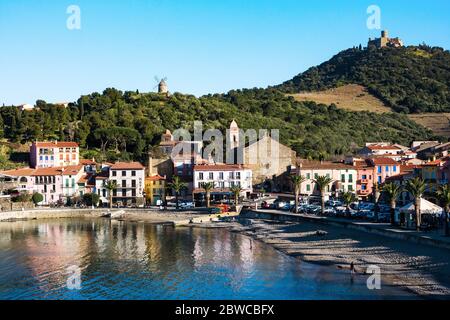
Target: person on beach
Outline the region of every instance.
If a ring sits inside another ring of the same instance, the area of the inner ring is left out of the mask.
[[[355,273],[355,269],[354,262],[351,262],[350,266],[350,270],[352,277]]]

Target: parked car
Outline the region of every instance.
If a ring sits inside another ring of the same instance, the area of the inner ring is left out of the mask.
[[[195,206],[193,202],[183,201],[184,202],[180,202],[179,207],[181,209],[190,209],[195,208]]]

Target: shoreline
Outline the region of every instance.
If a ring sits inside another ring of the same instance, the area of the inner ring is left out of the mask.
[[[444,284],[434,278],[438,273],[440,280],[448,276],[450,280],[450,271],[445,270],[444,276],[437,271],[425,270],[418,260],[423,256],[408,255],[400,250],[386,246],[385,237],[366,234],[362,231],[348,230],[338,226],[324,226],[316,223],[306,222],[301,223],[295,222],[282,222],[259,219],[254,219],[255,223],[250,226],[245,226],[238,223],[228,223],[229,231],[241,234],[262,242],[287,255],[305,262],[340,269],[349,270],[350,263],[355,262],[356,276],[371,276],[365,272],[368,266],[380,264],[383,284],[396,287],[414,295],[419,299],[448,299],[450,295],[450,282]],[[367,254],[365,250],[355,250],[354,243],[367,241],[360,238],[378,238],[375,242],[381,242],[385,244],[385,250],[391,251],[389,255],[398,256],[398,261],[393,261],[392,257],[383,257],[384,251],[377,248],[379,252],[375,255]],[[346,230],[357,234],[352,237],[361,239],[357,240],[347,238],[347,244],[341,243],[334,248],[327,248],[328,236],[332,233],[346,234]],[[441,268],[448,269],[449,262],[445,261],[447,257],[438,256],[434,253],[429,254],[437,259],[443,258],[446,268],[442,264]],[[414,244],[402,243],[400,247],[409,247],[409,249],[430,251],[425,248],[414,249]],[[327,233],[319,236],[317,231]],[[205,225],[196,227],[209,227]]]
[[[123,218],[117,220],[138,223],[171,225],[175,227],[204,228],[209,229],[224,228],[231,232],[241,234],[257,241],[261,241],[282,253],[305,262],[345,270],[349,270],[350,263],[354,262],[357,273],[355,276],[368,276],[365,271],[369,265],[380,265],[382,272],[382,283],[399,288],[420,298],[433,299],[448,299],[450,295],[450,253],[447,249],[428,247],[428,246],[353,229],[311,221],[294,222],[290,221],[280,221],[260,219],[246,219],[251,222],[248,226],[238,222],[209,222],[210,219],[217,218],[218,215],[197,214],[199,212],[182,212],[135,209],[128,209]],[[5,219],[5,212],[0,213],[0,222],[7,222],[29,220],[40,220],[64,218],[101,218],[101,213],[108,209],[73,209],[59,210],[43,210],[21,211],[22,215],[13,219]],[[188,223],[191,219],[196,221],[192,224]]]

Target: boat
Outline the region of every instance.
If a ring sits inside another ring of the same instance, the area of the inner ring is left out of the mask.
[[[111,216],[111,211],[109,210],[106,212],[102,212],[100,217],[103,218],[110,218]]]
[[[110,219],[119,219],[123,218],[126,212],[123,210],[118,210],[120,211],[116,211],[112,213],[111,213],[110,217],[112,218]]]

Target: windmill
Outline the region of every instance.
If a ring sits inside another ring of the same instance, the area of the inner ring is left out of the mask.
[[[158,93],[167,94],[168,94],[168,87],[166,81],[167,81],[167,77],[165,77],[161,79],[160,80],[158,76],[155,76],[154,78],[156,82],[154,89],[158,88]]]

